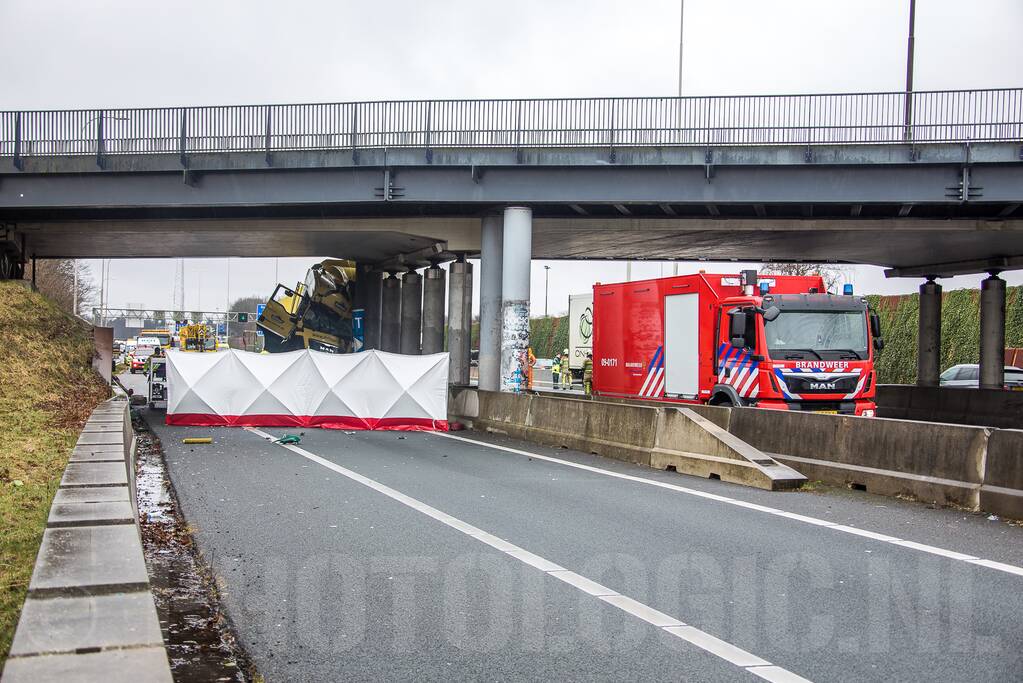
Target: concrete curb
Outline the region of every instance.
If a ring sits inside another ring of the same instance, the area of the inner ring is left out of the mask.
[[[65,680],[104,683],[116,681],[173,681],[146,569],[138,523],[134,467],[135,439],[127,401],[119,397],[104,402],[94,410],[79,438],[55,496],[9,656],[0,681],[7,683]]]

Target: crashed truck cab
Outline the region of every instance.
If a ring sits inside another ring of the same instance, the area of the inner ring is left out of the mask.
[[[773,295],[766,292],[760,296],[728,298],[722,301],[721,338],[717,347],[718,382],[711,391],[710,403],[754,406],[763,408],[874,416],[875,409],[874,353],[883,348],[878,317],[870,311],[866,300],[860,297],[819,293]]]

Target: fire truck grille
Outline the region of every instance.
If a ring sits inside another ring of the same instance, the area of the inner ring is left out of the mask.
[[[785,379],[790,392],[797,394],[807,394],[822,393],[833,394],[837,393],[846,394],[853,392],[859,378],[855,376],[829,380],[822,380],[809,377],[789,376]]]

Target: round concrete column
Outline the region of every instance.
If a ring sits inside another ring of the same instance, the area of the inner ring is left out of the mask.
[[[503,221],[501,216],[489,216],[482,219],[481,233],[480,316],[479,379],[479,389],[497,392],[500,388],[501,364],[502,277],[503,265]]]
[[[472,265],[464,261],[457,261],[450,264],[449,269],[448,326],[448,348],[450,356],[449,373],[449,383],[456,385],[468,385],[470,381],[470,360],[472,301]]]
[[[390,276],[383,280],[382,285],[381,325],[379,350],[395,353],[399,352],[401,327],[401,281],[392,273]]]
[[[364,316],[364,349],[380,349],[382,286],[383,273],[367,269],[360,274],[361,281],[357,287],[363,288],[365,293],[364,304],[365,311]]]
[[[940,369],[942,287],[931,278],[919,287],[918,365],[917,386],[938,386]]]
[[[532,213],[528,207],[509,207],[504,211],[503,231],[501,366],[501,391],[514,392],[526,389],[526,377],[528,369],[527,351],[529,344],[530,273],[531,259]]]
[[[420,354],[420,345],[422,314],[422,276],[413,271],[403,274],[401,290],[401,322],[400,353],[405,354],[416,355]]]
[[[445,271],[434,265],[424,271],[423,276],[422,348],[423,355],[443,352],[444,348],[445,300]]]
[[[980,388],[1002,389],[1004,385],[1005,312],[1006,292],[1006,282],[993,274],[982,282],[980,300]]]

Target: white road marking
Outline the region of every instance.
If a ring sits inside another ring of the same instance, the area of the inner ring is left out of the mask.
[[[1016,575],[1023,576],[1023,567],[985,559],[958,552],[829,521],[783,510],[669,483],[621,473],[523,450],[454,435],[446,432],[426,432],[432,435],[542,460],[611,477],[666,489],[727,504],[863,537],[897,546],[944,557]]]
[[[758,657],[679,620],[600,584],[439,510],[425,503],[292,444],[275,444],[325,467],[496,549],[569,585],[681,639],[727,662],[767,680],[808,683],[808,680]],[[245,430],[272,442],[273,436],[257,428],[246,426]],[[768,670],[778,678],[769,678],[762,673]]]

